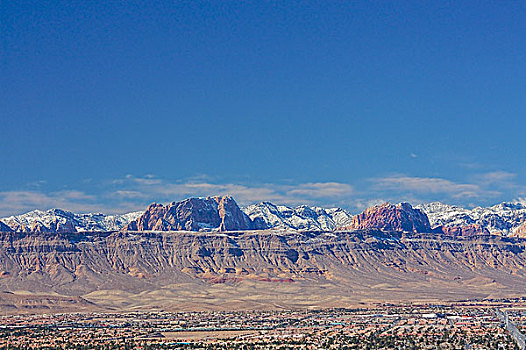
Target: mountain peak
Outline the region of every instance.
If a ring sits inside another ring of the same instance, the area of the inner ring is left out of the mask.
[[[520,203],[503,202],[489,207],[476,207],[471,209],[467,209],[457,206],[434,202],[416,206],[427,214],[432,227],[451,227],[455,226],[460,227],[472,225],[476,224],[494,234],[500,233],[505,235],[513,233],[514,230],[526,221],[526,207]]]
[[[97,231],[115,231],[120,229],[126,225],[129,221],[134,219],[141,214],[134,212],[121,215],[106,215],[98,213],[94,214],[93,213],[79,214],[61,209],[50,209],[45,211],[39,210],[34,210],[20,215],[3,218],[4,223],[14,231],[23,232],[30,232],[37,230],[40,232],[74,232]]]
[[[220,231],[242,230],[246,230],[254,228],[253,223],[247,215],[241,211],[234,199],[230,196],[217,196],[213,197],[197,197],[189,198],[179,202],[173,202],[167,205],[158,204],[154,203],[149,205],[145,212],[138,218],[130,222],[124,229],[130,231],[199,231],[205,229],[216,229]]]
[[[276,229],[307,230],[318,230],[331,231],[343,226],[349,225],[352,221],[352,215],[344,209],[338,208],[333,208],[327,209],[316,207],[312,207],[305,205],[301,205],[294,208],[286,206],[279,206],[269,202],[262,202],[243,208],[244,212],[252,219],[256,228],[263,229],[271,228]]]
[[[232,196],[210,196],[208,197],[195,197],[167,204],[152,203],[143,211],[117,215],[107,215],[99,213],[74,213],[63,209],[35,210],[19,215],[1,218],[0,230],[7,231],[29,232],[34,231],[51,232],[117,231],[125,228],[132,231],[143,230],[195,230],[222,231],[255,229],[308,230],[325,231],[373,228],[389,230],[426,231],[441,232],[454,235],[490,234],[515,235],[519,227],[526,222],[526,206],[518,202],[505,202],[488,207],[477,207],[470,209],[438,202],[425,203],[413,207],[408,203],[384,203],[368,209],[355,217],[343,208],[326,208],[303,205],[292,207],[276,204],[266,201],[240,208]],[[426,215],[431,228],[427,228],[426,220],[422,217],[422,213]],[[526,228],[522,228],[519,232],[525,232]]]
[[[394,204],[386,202],[382,204],[367,208],[363,213],[354,216],[351,226],[341,228],[343,229],[352,230],[379,229],[389,231],[422,232],[431,232],[431,227],[427,215],[420,210],[412,207],[410,203],[404,203]]]

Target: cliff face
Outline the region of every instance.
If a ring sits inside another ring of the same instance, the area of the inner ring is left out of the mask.
[[[240,306],[270,303],[301,305],[342,306],[349,300],[400,300],[409,298],[458,298],[521,294],[526,287],[526,257],[524,240],[493,236],[456,237],[443,239],[441,234],[406,234],[379,232],[362,233],[358,232],[323,233],[313,232],[278,234],[266,231],[229,233],[175,232],[121,232],[88,235],[44,233],[4,233],[0,235],[0,289],[6,291],[31,291],[38,294],[53,293],[68,296],[79,296],[114,308],[136,306],[165,308],[176,303],[187,308],[200,300],[207,305],[227,308],[233,300],[246,300]]]
[[[459,227],[476,224],[487,230],[492,234],[496,234],[509,235],[526,221],[526,203],[516,202],[505,202],[489,207],[477,207],[470,209],[463,208],[438,202],[423,204],[416,207],[426,213],[430,221],[432,227],[444,226],[447,227]]]
[[[400,231],[420,233],[427,232],[431,232],[430,224],[426,215],[418,209],[414,209],[409,203],[402,203],[395,205],[388,203],[369,208],[354,217],[351,225],[341,229],[344,230],[357,230],[378,229],[388,231]]]
[[[386,204],[368,209],[356,217],[342,208],[325,208],[302,205],[295,207],[291,207],[264,202],[247,206],[240,211],[232,197],[192,198],[166,205],[152,204],[147,210],[117,215],[107,215],[100,213],[75,213],[61,209],[35,210],[23,214],[0,218],[10,229],[3,226],[3,231],[30,232],[44,233],[48,232],[69,233],[76,232],[105,232],[123,230],[163,230],[217,231],[250,229],[305,230],[332,231],[338,230],[369,229],[398,230],[410,232],[428,231],[426,220],[415,210],[418,209],[427,215],[433,232],[442,232],[449,235],[493,234],[494,235],[513,236],[518,227],[526,221],[526,203],[501,203],[491,207],[466,209],[437,202],[419,205],[413,208],[408,204],[391,205]]]
[[[513,233],[512,236],[517,237],[526,238],[526,222],[525,222],[517,228]]]
[[[444,233],[444,234],[456,236],[467,236],[486,235],[490,234],[489,230],[477,224],[469,224],[471,225],[458,226],[448,227],[444,226],[440,226],[437,228],[435,228],[435,231]]]
[[[19,215],[3,218],[2,221],[14,231],[21,232],[62,232],[60,233],[70,232],[115,231],[121,229],[132,220],[136,219],[143,212],[133,212],[121,215],[107,215],[99,213],[85,213],[81,214],[59,209],[52,209],[44,211],[35,210]]]
[[[340,227],[349,225],[352,221],[352,215],[344,209],[338,208],[331,208],[311,207],[304,205],[293,207],[289,207],[281,205],[276,205],[269,202],[263,202],[243,208],[243,210],[251,219],[257,229],[268,229],[272,228],[294,230],[314,230],[327,231],[334,230]]]
[[[192,198],[179,202],[173,202],[165,206],[161,204],[151,204],[143,214],[136,220],[129,223],[124,229],[128,231],[198,231],[202,229],[216,229],[220,231],[248,230],[254,228],[253,223],[247,215],[242,212],[231,196],[224,196],[222,197]]]
[[[12,230],[11,228],[1,221],[0,222],[0,232],[11,232]]]

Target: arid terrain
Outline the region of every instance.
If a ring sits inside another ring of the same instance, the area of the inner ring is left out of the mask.
[[[2,233],[0,255],[0,300],[2,312],[23,313],[40,311],[103,310],[113,311],[136,310],[242,310],[347,307],[377,302],[438,301],[521,296],[526,288],[526,239],[485,235],[457,237],[434,234],[369,231],[311,232],[248,231],[240,232],[125,232],[68,234],[52,233]]]

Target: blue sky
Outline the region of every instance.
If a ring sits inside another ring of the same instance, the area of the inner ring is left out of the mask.
[[[0,216],[40,208],[60,207],[78,211],[122,212],[141,208],[152,201],[163,202],[201,195],[232,194],[242,205],[264,200],[287,204],[337,205],[356,211],[381,200],[418,202],[437,200],[466,206],[485,205],[526,197],[526,146],[526,3],[519,1],[281,1],[180,1],[160,2],[112,1],[107,2],[9,1],[1,2],[0,99]]]

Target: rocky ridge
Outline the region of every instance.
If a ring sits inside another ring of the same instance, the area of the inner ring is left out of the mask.
[[[212,230],[224,231],[249,230],[254,228],[254,224],[250,218],[244,213],[240,209],[232,197],[228,196],[216,196],[218,197],[195,198],[191,198],[178,202],[173,202],[167,205],[152,203],[141,216],[127,224],[123,229],[127,231],[189,231]]]
[[[479,225],[475,224],[469,224],[471,225],[457,226],[440,226],[433,229],[436,232],[441,232],[448,235],[457,236],[466,236],[487,235],[491,233],[485,228]]]
[[[384,204],[380,211],[377,207],[370,208],[355,216],[340,208],[325,208],[304,206],[290,207],[264,202],[239,208],[232,197],[220,197],[192,198],[183,201],[171,203],[167,205],[155,204],[150,205],[145,212],[134,212],[122,215],[86,214],[77,214],[59,209],[53,209],[45,211],[36,210],[20,215],[1,219],[6,226],[0,226],[1,230],[23,232],[81,232],[129,230],[188,230],[193,231],[206,230],[219,231],[256,229],[333,231],[338,230],[373,229],[440,232],[450,235],[477,235],[492,234],[511,235],[518,230],[519,234],[525,229],[518,229],[526,220],[526,206],[521,203],[503,203],[487,208],[466,209],[437,202],[412,207],[408,204]],[[418,210],[427,215],[429,222],[429,229],[425,219]]]
[[[518,202],[515,203],[505,202],[489,207],[476,207],[472,209],[467,209],[456,206],[444,204],[439,202],[426,203],[415,207],[426,213],[433,228],[440,226],[451,227],[455,226],[459,227],[476,224],[494,234],[498,234],[509,235],[518,227],[526,221],[526,204]]]
[[[327,230],[331,231],[343,226],[351,225],[353,215],[341,208],[331,208],[327,209],[319,207],[311,207],[303,205],[294,208],[286,206],[276,205],[269,202],[262,202],[257,204],[246,206],[243,210],[253,221],[256,228],[263,229],[268,229],[272,228],[279,229],[306,230]]]
[[[166,205],[152,203],[144,213],[128,223],[124,230],[108,232],[66,232],[65,223],[52,220],[45,223],[59,232],[52,232],[40,222],[34,223],[32,232],[0,232],[0,288],[5,292],[0,297],[0,308],[13,307],[30,312],[37,304],[47,310],[88,309],[113,310],[151,308],[166,310],[221,309],[276,307],[341,307],[373,300],[388,301],[415,300],[451,300],[522,295],[526,284],[526,242],[522,229],[515,230],[516,237],[489,235],[485,228],[476,224],[431,227],[427,215],[407,203],[395,204],[386,203],[368,209],[349,220],[345,213],[306,207],[289,208],[262,203],[248,212],[252,217],[242,211],[231,197],[192,198]],[[20,291],[32,291],[27,301],[27,293],[15,294]]]
[[[396,205],[389,203],[386,203],[366,209],[363,213],[354,216],[351,225],[339,229],[344,230],[356,230],[379,229],[387,231],[400,231],[420,233],[431,232],[431,227],[427,216],[421,211],[412,207],[409,203],[401,203]]]
[[[11,227],[10,227],[1,221],[0,222],[0,232],[10,232],[12,231]]]
[[[511,235],[511,236],[515,237],[526,238],[526,222],[524,222],[521,226],[517,227]]]
[[[113,231],[120,230],[132,220],[136,219],[143,212],[135,212],[119,215],[107,215],[99,213],[93,213],[79,214],[60,209],[51,209],[46,211],[36,210],[20,215],[3,218],[2,221],[14,231],[19,232],[78,232],[101,231]]]
[[[58,234],[9,232],[0,234],[0,289],[6,292],[31,291],[30,296],[47,294],[67,297],[62,303],[79,296],[101,308],[107,307],[111,310],[154,308],[163,310],[260,308],[305,307],[343,307],[361,302],[415,300],[451,300],[522,295],[526,284],[526,248],[524,239],[493,236],[443,238],[440,234],[404,234],[378,231],[328,232],[291,231],[283,232],[262,230],[231,233],[211,232],[130,232]]]

